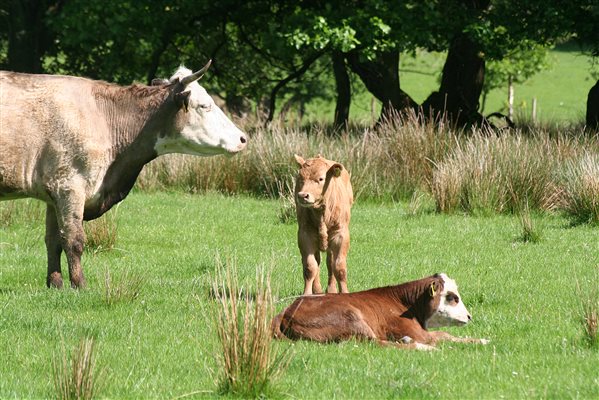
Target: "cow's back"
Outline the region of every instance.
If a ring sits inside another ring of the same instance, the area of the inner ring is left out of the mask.
[[[0,71],[0,199],[24,197],[34,197],[46,200],[48,188],[44,187],[45,183],[62,179],[70,179],[74,173],[88,170],[94,162],[94,157],[102,157],[109,145],[106,122],[100,116],[91,91],[95,82],[87,79],[63,76],[25,74]]]

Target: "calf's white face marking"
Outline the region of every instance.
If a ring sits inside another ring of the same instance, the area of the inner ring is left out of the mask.
[[[232,122],[214,102],[203,87],[195,81],[186,86],[184,90],[190,92],[187,111],[179,111],[184,122],[175,129],[180,132],[174,132],[158,139],[155,145],[155,149],[158,155],[170,153],[179,153],[200,156],[209,156],[219,154],[234,154],[244,149],[247,143],[246,135],[235,126]],[[182,67],[171,77],[170,82],[192,74],[191,70]]]
[[[437,310],[426,322],[427,328],[431,328],[458,325],[465,325],[471,320],[471,316],[463,303],[458,291],[457,286],[454,280],[449,278],[446,274],[440,274],[440,275],[444,282],[444,287],[442,292],[440,295],[440,302]]]

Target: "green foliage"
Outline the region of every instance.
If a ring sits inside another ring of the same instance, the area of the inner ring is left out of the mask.
[[[486,96],[491,90],[507,86],[508,81],[511,79],[513,83],[523,83],[537,73],[549,67],[550,63],[548,58],[549,48],[527,41],[521,43],[514,49],[507,54],[503,59],[495,61],[495,60],[486,63],[484,92],[483,96]]]

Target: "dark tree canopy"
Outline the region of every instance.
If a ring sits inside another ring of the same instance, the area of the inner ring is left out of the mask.
[[[277,98],[300,104],[317,97],[336,98],[335,126],[347,125],[351,100],[351,80],[356,76],[382,104],[382,113],[422,107],[428,115],[444,111],[459,124],[481,121],[479,100],[484,83],[486,65],[489,60],[500,60],[530,46],[547,46],[570,37],[590,47],[592,53],[599,56],[599,7],[596,0],[569,1],[553,0],[434,0],[296,1],[273,2],[264,0],[233,1],[177,0],[0,0],[0,68],[20,71],[76,74],[123,83],[134,81],[148,82],[156,76],[165,77],[182,63],[194,68],[213,58],[209,86],[225,100],[231,111],[241,113],[248,107],[248,100],[272,119],[278,107]],[[440,87],[420,106],[401,87],[399,61],[401,54],[418,49],[448,52]]]

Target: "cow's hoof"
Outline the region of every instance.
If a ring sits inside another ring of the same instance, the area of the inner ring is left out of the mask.
[[[74,278],[71,279],[71,288],[76,289],[83,289],[86,287],[86,283],[85,279],[82,274],[81,276]]]
[[[412,338],[408,336],[405,336],[401,338],[400,341],[405,344],[408,344],[413,342],[413,339]]]
[[[47,281],[46,284],[48,288],[53,288],[62,289],[63,285],[63,281],[60,273],[53,273],[47,277]]]
[[[434,351],[438,349],[433,346],[432,346],[425,344],[416,342],[415,344],[415,348],[418,350],[429,351]]]

